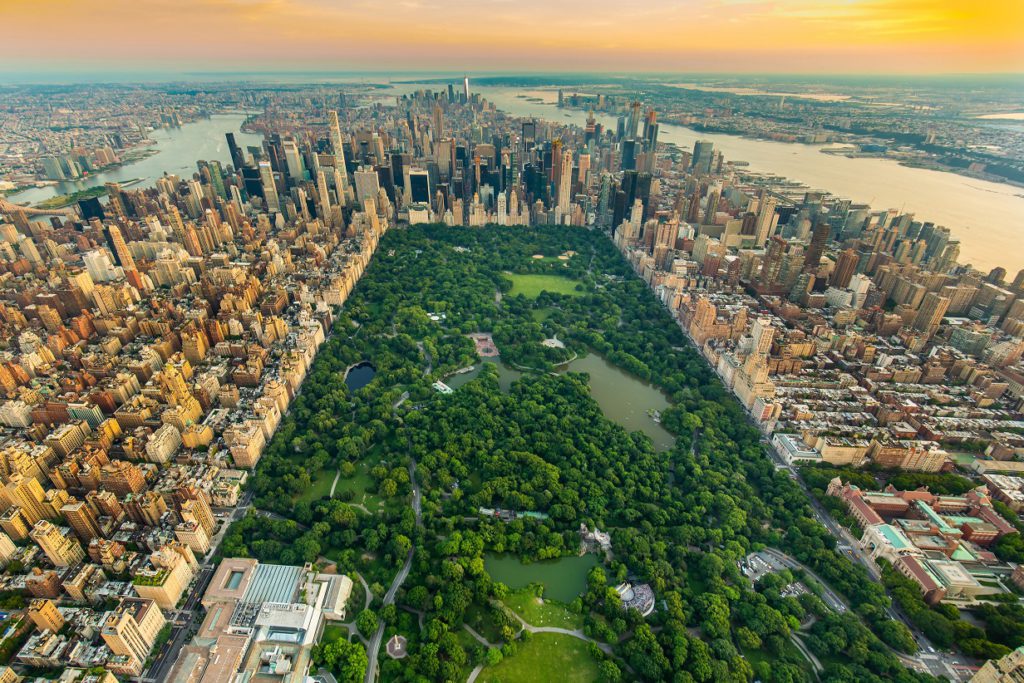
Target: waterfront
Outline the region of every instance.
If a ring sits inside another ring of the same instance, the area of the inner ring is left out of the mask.
[[[231,160],[225,136],[229,132],[234,132],[240,147],[262,145],[262,135],[241,133],[240,128],[247,117],[245,113],[219,114],[174,128],[159,128],[149,132],[149,138],[156,143],[147,148],[157,152],[137,161],[94,174],[86,178],[29,189],[7,196],[8,201],[25,205],[34,204],[59,195],[72,193],[109,182],[125,183],[141,178],[134,188],[149,187],[165,173],[176,174],[184,178],[191,178],[192,173],[197,171],[196,160],[218,160],[224,164],[230,164]]]
[[[1012,273],[1024,266],[1024,252],[1018,248],[1018,242],[1024,235],[1024,188],[975,179],[948,172],[904,166],[892,160],[877,158],[857,158],[821,153],[822,145],[775,142],[725,134],[700,132],[688,127],[660,122],[659,140],[690,151],[697,139],[711,140],[728,161],[748,161],[750,170],[782,176],[880,210],[892,208],[914,214],[916,219],[946,226],[961,243],[961,261],[983,269],[1002,266]],[[497,108],[514,116],[539,118],[561,123],[585,124],[587,111],[556,108],[557,90],[531,89],[473,85],[472,89],[495,104]],[[429,87],[423,84],[396,84],[392,92],[399,95]],[[597,121],[615,130],[616,116],[596,114]],[[394,102],[393,97],[382,97],[387,101]],[[443,86],[430,84],[435,90]]]

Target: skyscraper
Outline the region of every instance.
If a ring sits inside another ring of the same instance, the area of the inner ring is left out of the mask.
[[[272,211],[280,211],[280,205],[272,168],[270,162],[266,161],[260,161],[258,167],[263,194],[267,204],[267,208]]]

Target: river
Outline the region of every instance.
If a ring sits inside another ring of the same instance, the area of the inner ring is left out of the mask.
[[[709,139],[729,160],[749,162],[751,170],[774,173],[881,210],[891,208],[913,213],[917,219],[947,226],[961,243],[961,261],[986,269],[1000,264],[1012,274],[1024,266],[1024,252],[1017,243],[1024,235],[1024,189],[934,170],[906,167],[888,159],[856,158],[820,153],[821,145],[790,144],[723,134],[701,133],[687,127],[661,123],[660,140],[691,150],[696,139]],[[217,159],[225,163],[231,162],[223,134],[234,131],[241,147],[260,144],[261,136],[238,132],[245,114],[227,114],[169,129],[156,129],[150,135],[160,153],[83,180],[27,190],[8,197],[17,203],[35,203],[51,197],[111,181],[122,182],[143,177],[141,186],[150,185],[165,172],[190,175],[198,159]],[[586,111],[555,108],[556,91],[473,85],[472,89],[509,114],[584,125]],[[393,97],[423,88],[423,84],[396,84],[382,100],[393,102]],[[601,114],[597,119],[614,129],[615,117]],[[545,100],[532,102],[516,95],[525,95]]]
[[[754,139],[733,135],[700,132],[683,126],[660,123],[659,140],[690,150],[697,139],[710,140],[730,161],[747,161],[751,170],[777,174],[858,203],[866,203],[878,210],[893,208],[914,214],[916,219],[946,226],[961,243],[961,261],[983,269],[1002,266],[1012,274],[1024,267],[1024,249],[1020,249],[1018,240],[1024,238],[1024,188],[965,177],[954,173],[903,166],[893,160],[874,158],[851,158],[819,152],[824,145],[796,144]],[[557,90],[529,89],[476,85],[471,88],[510,115],[584,125],[588,114],[581,110],[556,108]],[[402,94],[427,87],[420,84],[397,84],[391,92]],[[598,121],[614,130],[617,118],[609,115],[595,115]],[[544,102],[529,101],[518,95],[540,99]]]
[[[230,114],[219,114],[174,128],[156,128],[148,134],[155,143],[152,147],[159,152],[141,160],[91,175],[87,178],[36,188],[32,188],[7,196],[10,201],[21,204],[33,204],[58,195],[70,193],[110,182],[127,182],[134,179],[143,179],[131,188],[152,186],[165,172],[188,178],[197,171],[196,160],[218,160],[225,164],[232,163],[225,136],[229,132],[234,132],[239,147],[262,145],[262,135],[243,133],[239,130],[247,115],[243,113]]]

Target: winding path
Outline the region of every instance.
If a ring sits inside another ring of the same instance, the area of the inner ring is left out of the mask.
[[[376,632],[370,640],[368,648],[368,664],[364,681],[368,683],[375,683],[376,679],[380,646],[386,624],[381,621]],[[384,606],[393,604],[397,592],[408,576],[415,551],[415,547],[411,547],[402,567],[394,579],[382,602]],[[408,466],[412,488],[412,505],[415,515],[417,526],[422,526],[421,509],[421,491],[415,477],[416,463],[413,459]]]

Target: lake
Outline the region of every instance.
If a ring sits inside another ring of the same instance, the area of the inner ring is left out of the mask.
[[[139,178],[144,181],[129,187],[136,189],[151,186],[166,172],[188,178],[197,171],[196,160],[217,160],[226,165],[232,163],[224,134],[234,132],[237,144],[245,151],[246,146],[261,146],[262,135],[243,133],[239,130],[247,115],[243,113],[230,114],[219,114],[174,128],[162,128],[151,131],[148,135],[156,144],[151,147],[159,152],[142,160],[91,175],[85,179],[61,182],[53,185],[25,190],[8,196],[8,200],[20,204],[33,204],[58,195],[67,194],[109,182],[125,182]]]
[[[503,583],[512,589],[524,588],[533,583],[541,583],[545,585],[544,598],[565,603],[570,602],[585,591],[587,572],[599,563],[598,557],[593,554],[561,558],[530,563],[524,563],[514,556],[497,554],[485,554],[484,562],[486,571],[494,581]]]
[[[446,384],[451,388],[456,389],[479,376],[484,366],[483,363],[489,363],[496,366],[498,373],[498,380],[501,390],[507,392],[510,388],[512,383],[522,376],[523,372],[515,369],[506,364],[498,358],[485,358],[482,363],[475,364],[473,371],[452,375],[442,380]]]
[[[372,380],[376,373],[374,366],[368,362],[364,361],[353,366],[346,372],[344,382],[349,391],[353,392],[366,386]]]
[[[568,366],[560,366],[560,371],[584,372],[588,374],[591,395],[599,404],[605,416],[630,431],[640,430],[649,437],[657,450],[668,450],[675,444],[675,437],[648,414],[649,410],[663,411],[671,405],[667,397],[660,389],[613,365],[598,354],[589,354],[571,362]]]

